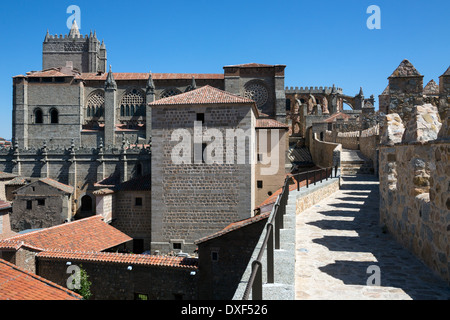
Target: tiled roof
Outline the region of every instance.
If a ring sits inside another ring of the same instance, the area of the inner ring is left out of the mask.
[[[390,77],[402,77],[417,76],[421,76],[421,75],[408,59],[404,59],[400,64],[394,71],[391,75]]]
[[[82,296],[71,291],[46,279],[36,275],[28,271],[22,269],[4,260],[0,259],[0,300],[83,300]]]
[[[0,200],[0,210],[2,210],[6,209],[11,208],[11,202],[6,201],[2,200]]]
[[[263,64],[255,63],[245,63],[247,64],[230,65],[224,67],[234,67],[245,68],[262,67],[274,67],[274,65]]]
[[[197,269],[198,261],[196,258],[192,258],[169,256],[134,254],[130,254],[107,252],[85,252],[63,251],[47,251],[41,252],[37,255],[38,258],[78,261],[85,261],[105,263],[113,263],[133,265],[159,266],[188,269]]]
[[[209,104],[214,104],[218,103],[225,104],[256,104],[253,100],[236,95],[230,93],[207,85],[195,90],[184,93],[157,100],[149,104],[153,106],[158,105],[186,105]]]
[[[50,178],[41,178],[43,179],[39,179],[39,181],[43,182],[64,192],[71,194],[73,193],[74,189],[73,187],[59,182]]]
[[[16,174],[4,172],[0,172],[0,179],[12,179],[16,177],[18,176]]]
[[[241,228],[252,224],[257,222],[268,218],[271,212],[267,212],[262,214],[232,223],[220,231],[195,241],[195,245],[196,244],[202,243],[221,236]]]
[[[337,119],[342,119],[346,120],[352,117],[340,111],[325,119],[324,122],[329,122],[327,123],[333,122]]]
[[[256,120],[256,128],[284,128],[288,129],[290,127],[286,124],[285,124],[273,119],[263,119],[261,118]]]
[[[121,183],[117,185],[114,189],[118,191],[147,191],[151,190],[151,174],[147,174],[149,175],[140,176]]]
[[[0,249],[9,249],[16,250],[23,246],[36,249],[40,251],[57,249],[62,250],[91,251],[95,251],[99,252],[131,240],[132,238],[104,222],[101,216],[95,214],[94,216],[55,226],[11,237],[0,241]]]
[[[225,78],[223,74],[209,74],[187,73],[152,73],[153,80],[190,80],[194,77],[196,80],[200,79],[209,79],[207,80],[217,79],[221,80]],[[113,73],[114,78],[117,82],[117,80],[147,80],[149,77],[149,73]],[[81,76],[83,80],[106,80],[107,73],[97,74],[99,73],[82,73]]]
[[[65,74],[61,72],[57,69],[48,69],[50,70],[46,70],[34,72],[27,74],[27,77],[31,78],[34,77],[64,77],[73,76],[71,75]]]
[[[121,183],[117,174],[110,177],[104,179],[94,184],[94,186],[99,187],[104,187],[94,192],[100,194],[105,194],[112,193],[116,191],[147,191],[151,190],[151,174],[147,174],[149,175],[145,175],[133,178],[127,181]]]
[[[30,182],[31,182],[31,180],[27,178],[23,177],[16,177],[6,183],[5,185],[24,185]]]

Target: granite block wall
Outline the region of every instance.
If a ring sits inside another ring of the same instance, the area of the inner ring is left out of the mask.
[[[441,125],[437,108],[432,106],[416,106],[410,116],[410,121],[404,125],[395,113],[386,118],[381,136],[382,138],[379,157],[380,197],[380,223],[403,245],[410,250],[435,272],[450,283],[450,166],[450,142],[448,136],[443,136],[438,139],[439,130],[447,128]]]

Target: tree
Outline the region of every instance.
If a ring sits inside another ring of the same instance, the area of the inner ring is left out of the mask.
[[[79,294],[83,297],[84,300],[89,300],[92,295],[91,290],[90,292],[90,287],[92,283],[88,280],[89,277],[87,273],[83,268],[81,264],[80,267],[80,284],[79,288],[74,289],[73,291]]]

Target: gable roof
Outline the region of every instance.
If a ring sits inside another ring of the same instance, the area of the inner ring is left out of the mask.
[[[23,246],[39,251],[52,250],[58,249],[63,250],[88,251],[94,251],[99,252],[132,240],[132,238],[104,222],[102,216],[95,215],[90,217],[31,232],[14,236],[0,241],[0,249],[13,250],[17,250]]]
[[[323,121],[328,123],[333,122],[337,119],[342,119],[347,120],[351,118],[351,116],[347,114],[340,111],[338,111],[338,112],[327,118]]]
[[[389,78],[394,77],[415,77],[422,76],[412,64],[409,60],[405,59],[400,63],[400,64],[394,71]]]
[[[267,212],[262,214],[251,217],[246,219],[231,223],[223,229],[219,231],[208,236],[202,238],[194,242],[195,244],[199,244],[208,241],[226,234],[236,230],[255,223],[263,220],[269,218],[271,212]]]
[[[27,188],[32,185],[41,182],[59,190],[67,194],[72,194],[74,190],[74,188],[73,187],[59,182],[50,178],[41,178],[24,186],[14,191],[14,193],[16,193],[20,190]],[[13,184],[11,183],[15,180],[13,178],[8,184]],[[16,184],[20,184],[21,180],[18,180],[19,183],[13,182]]]
[[[207,85],[200,88],[184,93],[157,100],[148,104],[153,106],[164,105],[187,105],[210,104],[250,104],[254,105],[255,103],[253,100],[236,95],[213,87],[208,85]]]
[[[255,128],[273,128],[288,129],[289,127],[288,125],[280,122],[276,120],[267,118],[261,118],[256,120],[256,124]]]
[[[2,259],[0,259],[0,300],[83,300],[82,296],[71,291],[42,277],[36,275]]]

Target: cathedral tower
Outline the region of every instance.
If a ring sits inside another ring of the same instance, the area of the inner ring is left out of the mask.
[[[54,68],[62,67],[66,66],[66,62],[71,61],[74,68],[83,73],[89,73],[106,72],[106,49],[105,44],[97,39],[96,33],[82,36],[76,22],[75,19],[68,35],[53,36],[47,33],[43,43],[43,70]]]

